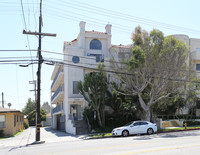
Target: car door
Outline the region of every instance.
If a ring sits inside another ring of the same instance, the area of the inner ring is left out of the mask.
[[[136,134],[140,133],[140,122],[134,122],[131,126],[131,134]]]
[[[148,128],[148,123],[146,122],[140,122],[140,133],[146,133]]]

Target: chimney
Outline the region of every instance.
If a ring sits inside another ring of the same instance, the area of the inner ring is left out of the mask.
[[[105,28],[107,34],[111,35],[111,29],[112,25],[111,24],[107,24]]]
[[[86,22],[82,21],[81,21],[79,25],[80,29],[80,33],[85,33],[85,26]]]

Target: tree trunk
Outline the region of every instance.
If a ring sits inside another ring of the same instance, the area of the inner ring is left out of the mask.
[[[97,111],[98,123],[100,127],[103,127],[100,114],[99,109]]]
[[[102,118],[101,116],[102,120],[102,126],[104,129],[105,125],[105,111],[103,107],[102,110]]]
[[[150,121],[151,117],[150,107],[146,112],[145,110],[145,114],[144,118],[146,121]]]

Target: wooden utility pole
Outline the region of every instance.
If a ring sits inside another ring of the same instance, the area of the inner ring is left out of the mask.
[[[56,34],[44,33],[42,33],[42,0],[40,0],[40,8],[39,25],[39,32],[27,32],[24,30],[23,29],[23,34],[36,35],[40,36],[39,37],[39,39],[38,44],[39,42],[38,51],[38,63],[37,80],[37,99],[36,104],[37,102],[36,107],[36,142],[40,141],[40,92],[41,76],[41,68],[43,61],[42,55],[41,52],[41,42],[42,36],[56,36]]]

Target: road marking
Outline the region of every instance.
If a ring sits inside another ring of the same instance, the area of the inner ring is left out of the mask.
[[[142,143],[131,144],[123,145],[117,145],[113,146],[101,147],[89,148],[81,149],[71,150],[56,152],[52,152],[50,153],[51,155],[56,154],[56,155],[59,154],[63,154],[69,152],[78,152],[82,151],[97,150],[105,149],[114,148],[125,147],[129,146],[133,146],[147,144],[151,143],[149,142],[144,142]],[[39,154],[42,155],[49,155],[49,153],[45,153],[43,154]]]
[[[141,151],[133,152],[118,154],[119,155],[126,155],[139,154],[144,153],[155,152],[169,150],[181,149],[185,148],[200,147],[200,145],[189,145],[191,146],[186,146],[174,147],[166,148],[154,149]]]

